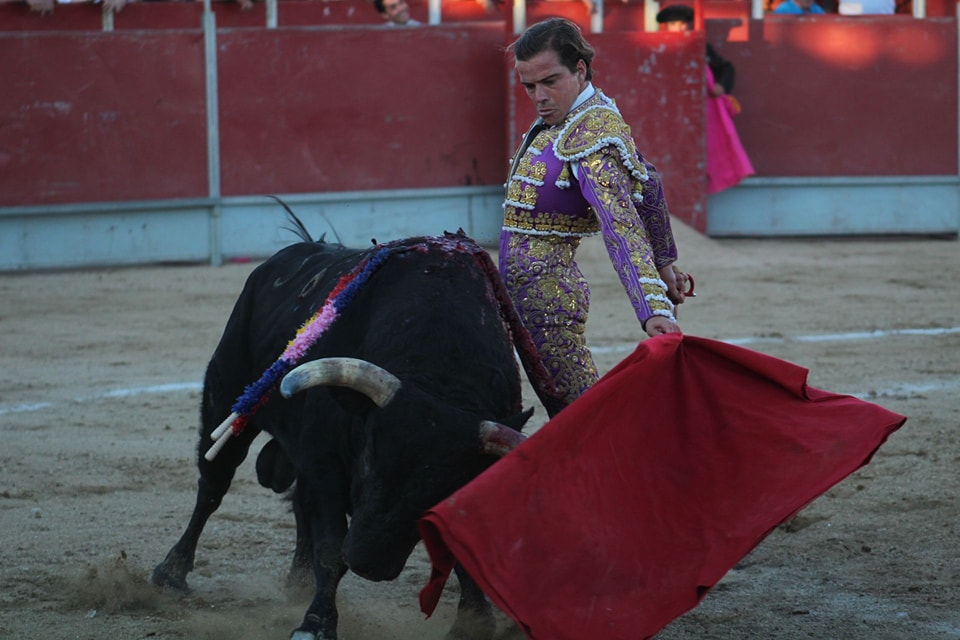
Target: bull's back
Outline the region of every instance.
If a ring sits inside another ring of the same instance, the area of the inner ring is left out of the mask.
[[[511,406],[519,393],[519,376],[509,331],[501,313],[491,280],[474,253],[448,243],[432,241],[393,252],[358,293],[321,346],[322,351],[340,350],[345,342],[354,345],[351,355],[365,359],[385,368],[406,382],[414,382],[460,404],[483,406],[489,409],[509,398]]]
[[[245,339],[254,347],[252,355],[258,365],[269,364],[278,358],[298,329],[320,309],[341,277],[351,271],[367,252],[327,243],[299,243],[285,248],[260,265],[250,276],[241,297],[246,299],[247,322]]]
[[[251,273],[225,330],[212,363],[218,362],[220,386],[237,395],[278,359],[298,330],[322,307],[341,279],[371,259],[377,267],[363,271],[351,281],[355,288],[348,301],[338,308],[338,315],[311,350],[308,357],[343,356],[362,358],[387,369],[404,380],[436,388],[440,393],[460,398],[474,393],[471,404],[500,404],[504,398],[519,397],[519,378],[508,329],[503,321],[491,284],[491,274],[485,273],[475,252],[482,251],[464,235],[440,238],[411,238],[361,251],[327,243],[300,243],[284,248]]]
[[[229,393],[237,393],[254,381],[279,357],[300,326],[320,308],[342,274],[349,272],[362,256],[362,251],[322,242],[305,242],[288,246],[273,255],[251,272],[227,322],[207,371],[207,383],[229,388]]]

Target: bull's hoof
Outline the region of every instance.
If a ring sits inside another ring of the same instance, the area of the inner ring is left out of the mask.
[[[150,577],[151,584],[166,589],[172,589],[187,594],[190,590],[184,576],[175,575],[168,571],[163,563],[162,563],[155,568]]]
[[[290,640],[337,640],[336,623],[336,619],[321,619],[321,617],[315,614],[307,614],[304,619],[300,627],[296,629],[291,633]]]
[[[454,624],[445,636],[445,640],[493,640],[496,629],[496,622],[489,612],[478,613],[474,612],[467,612],[460,610]]]

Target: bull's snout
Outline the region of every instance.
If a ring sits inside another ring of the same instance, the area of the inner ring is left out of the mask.
[[[375,582],[395,580],[400,574],[405,564],[394,565],[388,568],[382,566],[376,565],[365,564],[361,562],[348,562],[349,569],[359,576],[367,580]]]
[[[372,541],[368,543],[360,543],[348,534],[344,541],[343,548],[343,556],[350,570],[364,579],[372,581],[388,581],[396,579],[404,568],[407,560],[415,547],[416,541],[411,544],[395,543],[385,543],[381,541]]]

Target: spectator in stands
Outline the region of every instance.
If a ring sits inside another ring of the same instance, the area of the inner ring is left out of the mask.
[[[718,54],[711,44],[706,43],[706,82],[707,92],[706,119],[707,193],[712,194],[734,186],[744,178],[754,173],[754,169],[739,139],[732,117],[741,111],[739,103],[732,95],[735,72],[733,65]],[[672,5],[658,12],[656,19],[663,29],[670,32],[691,31],[694,26],[694,9],[686,5]]]
[[[377,10],[385,21],[386,26],[393,27],[405,27],[420,26],[420,22],[410,17],[410,11],[409,6],[406,0],[374,0],[374,5]]]
[[[773,12],[775,14],[800,15],[816,15],[825,14],[825,11],[813,0],[786,0],[776,7]]]
[[[26,0],[27,4],[32,11],[45,15],[51,13],[54,8],[54,0]]]
[[[31,11],[44,15],[52,13],[55,4],[54,0],[24,0],[24,3],[28,6]],[[20,0],[0,0],[0,4],[4,4],[22,1]]]

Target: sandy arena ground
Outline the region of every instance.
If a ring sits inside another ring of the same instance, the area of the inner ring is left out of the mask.
[[[308,600],[301,593],[290,597],[282,588],[294,540],[293,522],[285,503],[256,483],[251,455],[202,538],[189,596],[177,598],[157,592],[145,579],[182,531],[193,505],[196,478],[194,454],[202,373],[252,263],[215,268],[201,265],[0,275],[0,530],[0,638],[281,640],[298,624]],[[686,333],[726,340],[808,367],[812,386],[862,397],[910,417],[869,465],[844,481],[776,531],[728,575],[697,609],[675,621],[657,637],[661,640],[762,639],[910,640],[960,638],[960,330],[958,242],[932,239],[812,240],[711,240],[677,224],[683,267],[696,275],[699,297],[682,308],[681,323]],[[425,555],[419,549],[398,581],[376,585],[348,575],[340,590],[342,640],[430,640],[442,638],[452,619],[456,598],[454,579],[435,617],[424,621],[416,598],[429,573]],[[589,338],[604,372],[629,353],[642,335],[599,242],[592,238],[581,250],[581,264],[594,289]],[[523,635],[504,617],[498,638],[520,640]],[[543,424],[545,414],[539,407],[528,433]]]

